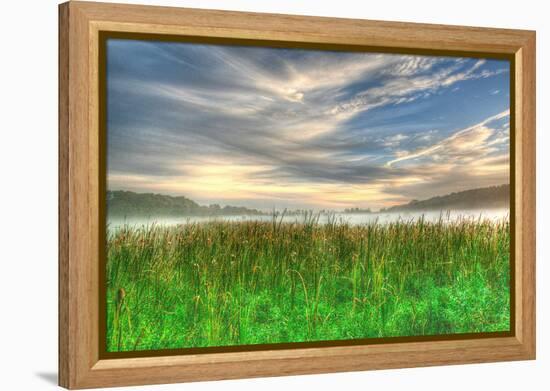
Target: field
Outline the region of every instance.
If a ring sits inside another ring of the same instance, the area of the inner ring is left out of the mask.
[[[172,226],[124,227],[108,232],[107,267],[107,351],[121,351],[276,343],[382,337],[432,335],[509,330],[510,319],[509,264],[510,233],[508,221],[470,220],[427,222],[420,220],[385,224],[349,225],[335,220],[320,225],[314,216],[308,215],[301,224],[284,223],[275,217],[272,222],[213,222]]]

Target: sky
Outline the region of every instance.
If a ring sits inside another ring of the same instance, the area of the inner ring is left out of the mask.
[[[488,59],[311,50],[112,39],[107,40],[107,185],[110,190],[124,190],[186,196],[201,204],[245,206],[264,210],[281,209],[341,209],[355,207],[377,209],[463,190],[509,183],[509,61]]]

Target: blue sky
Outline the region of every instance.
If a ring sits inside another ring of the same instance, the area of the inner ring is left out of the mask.
[[[509,183],[509,63],[504,60],[324,51],[110,39],[107,43],[108,144],[107,161],[108,188],[186,196],[202,204],[218,203],[266,209],[281,208],[340,209],[351,207],[379,208],[467,189]]]

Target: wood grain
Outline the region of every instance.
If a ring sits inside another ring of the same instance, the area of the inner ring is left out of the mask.
[[[64,6],[59,8],[59,112],[59,160],[58,164],[59,196],[58,200],[59,204],[58,219],[59,233],[58,238],[59,264],[58,268],[59,292],[59,301],[58,305],[59,321],[59,380],[59,384],[69,384],[68,376],[70,372],[69,360],[70,354],[69,349],[69,310],[68,306],[69,288],[69,278],[68,274],[69,266],[69,253],[68,249],[69,243],[69,181],[68,155],[69,147],[69,90],[68,92],[69,82],[68,72],[69,68],[68,31],[68,13],[69,7]]]
[[[59,384],[68,389],[84,388],[314,373],[530,359],[535,357],[535,34],[530,31],[281,15],[80,2],[68,2],[59,7],[59,330]],[[356,45],[398,52],[418,51],[427,53],[445,51],[467,52],[473,55],[512,55],[515,60],[515,217],[515,258],[516,316],[514,337],[337,347],[296,349],[231,353],[215,353],[180,356],[99,360],[98,318],[99,192],[99,144],[98,37],[100,31],[134,32],[322,44]]]
[[[522,222],[522,230],[516,234],[521,234],[521,250],[520,259],[522,271],[521,280],[517,282],[519,286],[518,290],[522,295],[520,307],[522,318],[517,322],[522,328],[521,332],[517,334],[531,358],[535,359],[536,351],[536,328],[535,307],[536,279],[535,275],[536,269],[536,139],[536,63],[535,59],[536,45],[534,32],[528,41],[518,52],[517,57],[521,59],[521,84],[521,90],[516,92],[521,103],[521,113],[518,113],[521,129],[521,161],[515,161],[522,171],[521,181],[515,189],[521,193],[521,213],[518,217]]]

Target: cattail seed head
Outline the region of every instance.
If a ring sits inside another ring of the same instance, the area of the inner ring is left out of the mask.
[[[124,289],[123,288],[119,288],[117,292],[116,299],[117,304],[121,304],[124,299],[126,295],[126,293]]]

